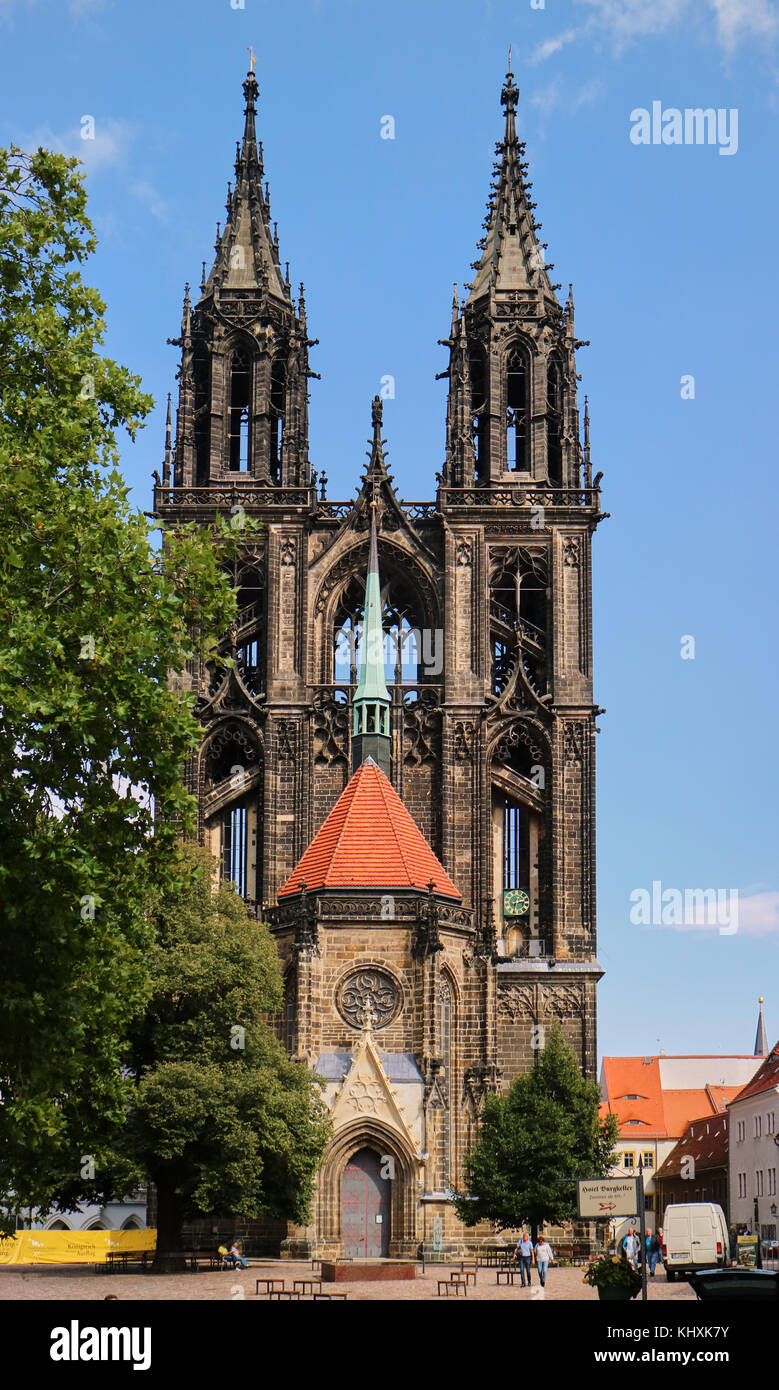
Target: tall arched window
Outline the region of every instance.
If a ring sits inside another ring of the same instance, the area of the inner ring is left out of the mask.
[[[484,476],[488,470],[488,427],[487,404],[487,384],[484,353],[480,346],[471,349],[470,358],[471,413],[474,443],[474,459],[476,475],[480,478]]]
[[[563,419],[563,395],[564,381],[562,367],[558,357],[554,354],[550,359],[548,367],[547,392],[547,464],[549,481],[557,485],[562,485],[562,441]]]
[[[529,471],[529,363],[526,351],[516,344],[508,354],[506,369],[506,466],[509,471]]]
[[[249,807],[247,801],[243,800],[226,808],[222,815],[222,853],[221,876],[224,881],[233,885],[240,896],[246,897],[248,890],[248,852],[249,848],[248,821]]]
[[[278,483],[281,479],[281,466],[286,404],[286,364],[283,358],[278,357],[273,361],[271,369],[269,462],[271,477]]]
[[[441,1089],[445,1105],[445,1109],[442,1118],[442,1175],[445,1186],[449,1188],[452,1182],[451,1120],[453,1093],[452,1067],[453,1061],[453,1014],[451,986],[443,977],[439,983],[438,1000],[438,1029],[441,1055],[443,1063],[441,1074]]]
[[[248,471],[250,466],[250,424],[251,368],[247,353],[241,348],[233,353],[230,368],[229,395],[229,466],[232,471]]]
[[[257,895],[258,880],[256,863],[258,827],[261,823],[260,810],[260,783],[261,758],[259,749],[251,737],[240,727],[228,725],[212,738],[206,751],[204,788],[206,795],[207,835],[211,850],[219,865],[219,876],[223,882],[231,884],[242,897],[253,901]],[[209,801],[215,806],[209,815]]]

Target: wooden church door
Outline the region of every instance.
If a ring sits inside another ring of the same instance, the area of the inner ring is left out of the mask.
[[[391,1181],[381,1176],[381,1162],[378,1154],[367,1148],[363,1148],[352,1156],[344,1171],[342,1186],[342,1230],[345,1256],[355,1258],[374,1258],[387,1257],[389,1249]]]

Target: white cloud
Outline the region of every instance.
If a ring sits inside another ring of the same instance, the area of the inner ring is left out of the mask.
[[[91,117],[91,113],[85,113],[77,125],[64,132],[55,132],[49,127],[41,127],[29,134],[20,136],[18,142],[26,149],[35,149],[41,146],[71,156],[75,155],[85,166],[89,173],[102,168],[123,167],[127,164],[129,149],[133,136],[133,128],[128,122],[108,117]],[[92,138],[84,138],[85,133],[88,137],[92,131]],[[90,118],[94,123],[92,127],[89,123]]]
[[[595,78],[574,89],[558,75],[530,97],[529,104],[538,111],[542,118],[549,117],[555,110],[562,109],[568,114],[572,114],[585,106],[593,104],[599,97],[604,89],[603,82],[599,79]]]
[[[151,215],[161,222],[166,222],[168,218],[168,206],[153,185],[143,180],[138,180],[130,186],[131,193],[146,206]]]
[[[25,12],[39,6],[42,0],[0,0],[0,20],[10,24],[15,16],[20,16]],[[112,0],[68,0],[67,8],[72,17],[79,19],[103,9],[109,4]],[[56,0],[58,7],[62,0]]]
[[[779,891],[768,891],[745,897],[741,896],[739,903],[739,932],[755,935],[763,935],[779,931]]]
[[[742,43],[752,40],[763,42],[779,37],[779,8],[776,0],[573,0],[588,16],[581,27],[567,29],[539,44],[530,58],[534,64],[546,60],[577,39],[609,35],[614,49],[618,52],[642,38],[663,34],[694,20],[712,29],[714,38],[726,55],[730,56]]]
[[[582,31],[573,28],[569,28],[558,35],[551,38],[538,45],[531,55],[530,62],[535,63],[541,62],[552,56],[577,38]]]
[[[708,0],[715,13],[718,40],[726,53],[731,54],[742,40],[752,36],[759,38],[774,38],[779,30],[779,14],[773,0]]]

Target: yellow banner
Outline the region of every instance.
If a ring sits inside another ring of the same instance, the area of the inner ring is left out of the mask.
[[[95,1263],[105,1261],[107,1254],[125,1251],[154,1251],[156,1244],[156,1229],[145,1228],[136,1230],[40,1231],[19,1231],[10,1239],[0,1238],[0,1265],[17,1264],[52,1264]]]

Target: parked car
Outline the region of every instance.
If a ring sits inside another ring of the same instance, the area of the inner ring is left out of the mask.
[[[730,1262],[730,1240],[724,1213],[718,1204],[702,1203],[670,1204],[665,1209],[663,1225],[663,1258],[668,1282],[691,1275],[697,1270],[707,1270],[713,1267],[727,1267]]]
[[[709,1269],[697,1272],[690,1277],[690,1283],[700,1301],[719,1301],[750,1300],[779,1302],[779,1273],[741,1267]]]

